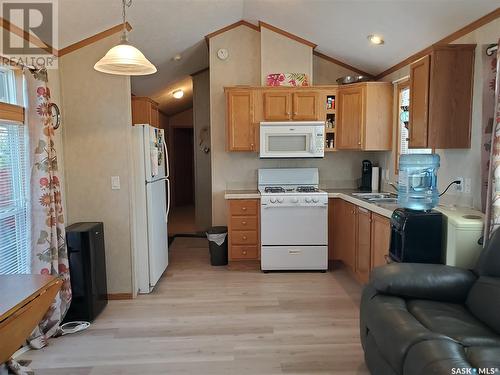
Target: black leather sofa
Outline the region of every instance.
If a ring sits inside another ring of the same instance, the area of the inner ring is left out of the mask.
[[[373,375],[381,375],[480,374],[500,374],[500,230],[497,230],[482,253],[474,270],[467,270],[443,265],[394,263],[374,269],[370,281],[363,291],[360,315],[360,333],[367,366]]]

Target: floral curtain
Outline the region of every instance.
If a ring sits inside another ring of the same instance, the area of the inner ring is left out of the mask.
[[[54,132],[50,102],[50,90],[47,84],[47,72],[38,70],[25,72],[27,106],[26,119],[29,129],[31,165],[31,217],[32,255],[31,274],[48,274],[61,277],[64,281],[62,288],[40,324],[34,331],[29,339],[30,346],[38,349],[46,345],[48,338],[59,333],[59,326],[70,305],[71,299],[71,291],[67,249],[65,241],[65,223],[62,202],[61,187],[54,138]]]
[[[486,211],[485,238],[484,245],[492,234],[500,225],[500,97],[499,93],[500,89],[500,52],[497,48],[496,69],[495,93],[494,112],[492,137],[489,170],[489,178]]]

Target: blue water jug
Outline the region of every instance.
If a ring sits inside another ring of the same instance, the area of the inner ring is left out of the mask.
[[[400,156],[399,163],[399,187],[398,204],[400,207],[424,211],[429,210],[436,206],[439,202],[439,194],[437,188],[437,171],[440,165],[440,157],[436,154],[405,154]]]

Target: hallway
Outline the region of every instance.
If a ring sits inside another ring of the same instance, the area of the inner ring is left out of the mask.
[[[206,239],[177,238],[171,248],[170,266],[153,293],[126,301],[111,301],[101,316],[85,332],[51,340],[49,346],[39,351],[31,351],[23,355],[23,359],[31,359],[35,375],[186,374],[214,375],[227,374],[368,374],[363,362],[358,329],[358,304],[360,288],[349,275],[342,271],[323,273],[265,273],[246,267],[233,267],[232,272],[223,267],[210,267]]]

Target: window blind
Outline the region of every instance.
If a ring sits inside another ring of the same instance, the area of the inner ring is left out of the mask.
[[[27,128],[21,124],[0,122],[0,274],[30,273],[30,217],[29,184],[27,145]]]

